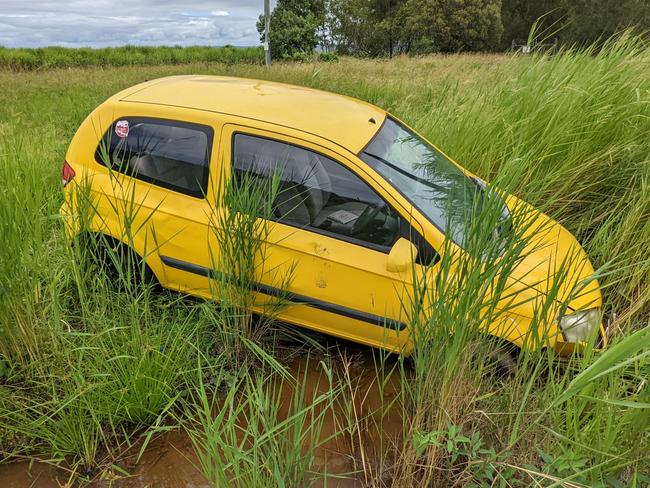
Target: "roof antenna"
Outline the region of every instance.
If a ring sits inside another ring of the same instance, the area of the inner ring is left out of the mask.
[[[376,121],[372,116],[368,121],[373,124],[376,124]]]

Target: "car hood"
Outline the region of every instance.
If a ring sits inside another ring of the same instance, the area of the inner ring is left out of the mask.
[[[508,201],[508,207],[525,211],[516,213],[526,215],[518,220],[515,231],[524,238],[525,246],[519,260],[510,272],[509,287],[524,299],[516,312],[529,317],[550,295],[554,297],[556,302],[567,305],[570,310],[588,309],[602,306],[602,298],[598,281],[594,277],[594,269],[585,252],[575,237],[560,224],[522,201],[513,198]]]

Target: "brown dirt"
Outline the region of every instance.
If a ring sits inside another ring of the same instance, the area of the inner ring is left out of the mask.
[[[370,477],[389,479],[391,470],[391,455],[396,449],[403,425],[398,401],[391,410],[385,407],[398,397],[399,387],[398,380],[392,377],[382,389],[378,384],[371,351],[354,351],[353,358],[340,360],[339,374],[347,378],[345,390],[331,413],[326,416],[321,435],[325,438],[341,430],[341,422],[353,426],[346,433],[335,436],[317,449],[312,469],[317,472],[328,473],[327,480],[318,481],[315,487],[348,488],[361,486]],[[136,448],[117,463],[121,470],[110,469],[95,475],[89,486],[95,488],[113,487],[118,488],[209,488],[208,484],[198,468],[198,462],[188,435],[181,429],[162,434],[151,442],[138,461]],[[44,488],[77,486],[77,483],[68,484],[71,474],[65,468],[33,460],[24,460],[0,465],[0,488]],[[305,398],[311,398],[328,385],[318,361],[301,357],[290,361],[289,370],[297,381],[304,381]],[[282,397],[286,399],[279,415],[285,416],[294,391],[293,387],[286,385],[282,387]],[[128,477],[119,470],[129,472]]]

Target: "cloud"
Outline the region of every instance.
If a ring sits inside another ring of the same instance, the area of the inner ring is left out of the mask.
[[[223,45],[227,44],[243,46],[259,45],[259,37],[255,27],[257,19],[263,8],[263,0],[139,0],[135,2],[116,2],[112,0],[30,0],[1,0],[0,5],[0,45],[11,47],[34,47],[52,45],[75,47],[87,46],[92,47],[117,46],[126,44],[145,45]]]

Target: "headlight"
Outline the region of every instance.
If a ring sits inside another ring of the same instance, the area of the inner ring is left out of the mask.
[[[578,311],[560,318],[559,323],[561,329],[564,335],[566,342],[577,343],[585,341],[591,337],[593,333],[600,325],[600,309],[589,309],[591,310]]]

